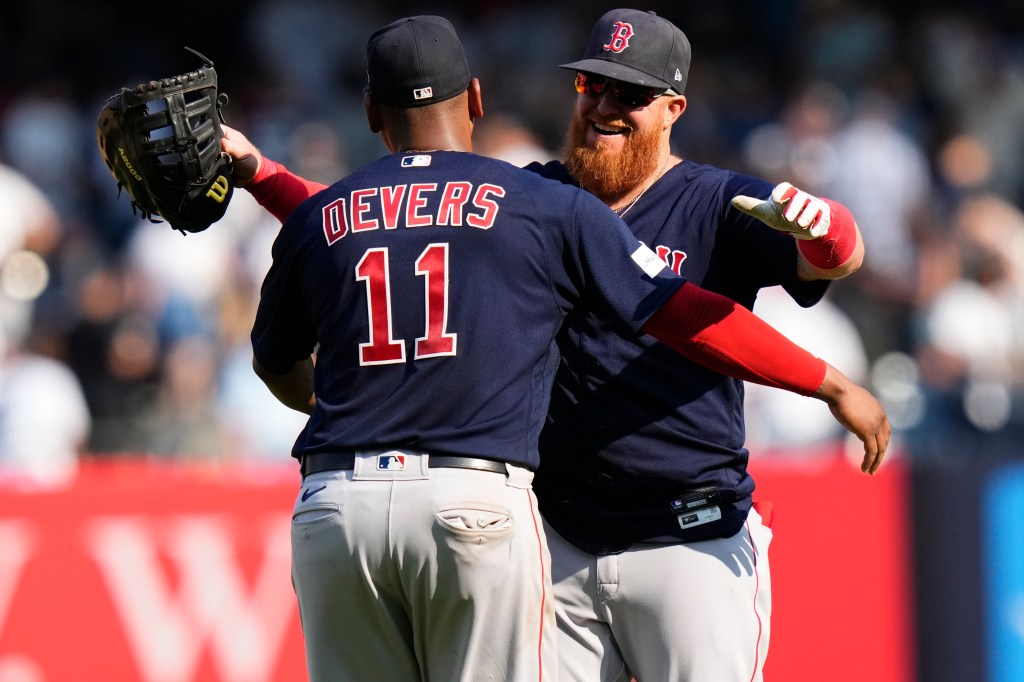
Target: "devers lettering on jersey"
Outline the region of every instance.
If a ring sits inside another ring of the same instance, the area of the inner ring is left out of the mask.
[[[412,228],[435,226],[468,227],[487,230],[493,226],[500,208],[497,200],[506,196],[504,187],[488,183],[476,184],[468,181],[448,181],[441,187],[436,183],[412,183],[352,190],[346,198],[338,198],[323,207],[322,212],[324,234],[329,246],[351,234],[381,229]]]

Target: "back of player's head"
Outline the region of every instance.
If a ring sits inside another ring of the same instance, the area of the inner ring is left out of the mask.
[[[470,70],[463,46],[452,24],[443,17],[426,15],[409,17],[392,22],[373,33],[367,42],[368,81],[367,92],[380,104],[404,108],[414,108],[445,101],[466,91],[471,79]]]

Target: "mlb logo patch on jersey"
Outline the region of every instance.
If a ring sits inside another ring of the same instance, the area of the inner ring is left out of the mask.
[[[431,157],[428,155],[415,155],[411,156],[406,156],[401,159],[401,167],[422,167],[429,166],[431,162]]]
[[[405,455],[396,453],[389,453],[387,454],[378,455],[377,460],[377,469],[385,471],[400,471],[405,469]]]
[[[643,243],[631,254],[632,260],[650,277],[654,277],[660,273],[666,266],[665,262],[652,250]]]

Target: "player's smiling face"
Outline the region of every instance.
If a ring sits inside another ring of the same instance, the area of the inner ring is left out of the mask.
[[[609,204],[627,194],[657,171],[668,148],[671,126],[685,108],[685,98],[680,96],[660,96],[645,104],[632,106],[616,97],[612,87],[606,87],[598,96],[581,92],[577,97],[565,145],[565,163],[571,174],[589,191]]]
[[[663,117],[666,98],[659,98],[646,105],[640,106],[630,106],[618,101],[613,94],[612,88],[608,87],[599,95],[578,94],[574,108],[574,119],[583,124],[584,136],[582,142],[590,149],[606,149],[610,152],[621,152],[628,142],[628,138],[638,131],[648,131],[660,126]]]

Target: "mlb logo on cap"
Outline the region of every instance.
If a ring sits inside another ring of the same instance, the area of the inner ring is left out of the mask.
[[[413,95],[415,100],[421,100],[429,98],[433,96],[433,92],[431,87],[424,87],[413,90]]]
[[[405,470],[405,455],[397,453],[389,453],[387,454],[378,455],[377,460],[377,469],[389,471]]]

